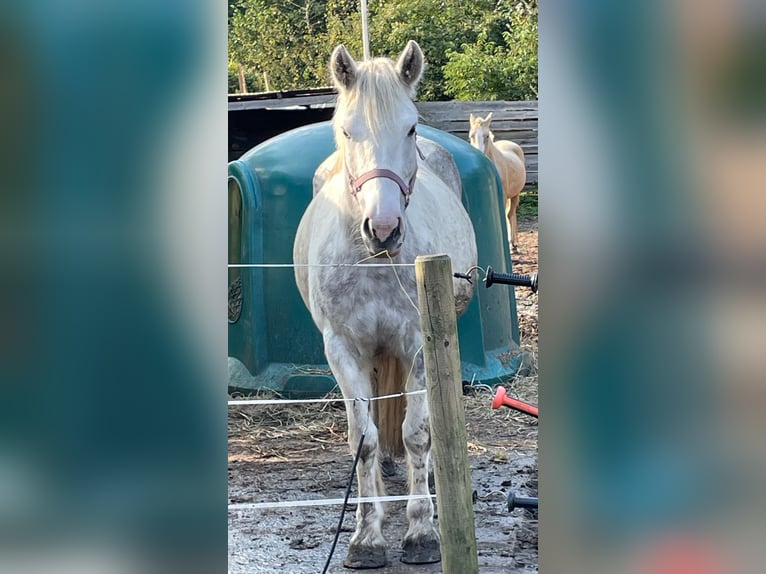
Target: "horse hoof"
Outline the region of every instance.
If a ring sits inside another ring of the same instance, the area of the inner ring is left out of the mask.
[[[343,563],[344,567],[352,569],[371,569],[383,567],[387,564],[386,550],[384,547],[364,546],[350,546],[346,558]]]
[[[400,561],[410,564],[418,564],[435,563],[441,561],[439,540],[434,537],[427,537],[423,536],[417,538],[405,539],[403,546],[403,555]]]

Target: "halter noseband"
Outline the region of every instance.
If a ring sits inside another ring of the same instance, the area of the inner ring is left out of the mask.
[[[409,185],[405,183],[399,175],[390,170],[376,168],[364,173],[355,179],[346,168],[346,171],[352,195],[355,199],[357,194],[361,189],[363,184],[372,179],[379,178],[384,178],[392,180],[396,183],[405,199],[405,209],[408,205],[410,196],[412,193],[417,174],[417,166],[410,180]],[[418,154],[421,160],[425,160],[425,156],[416,142],[415,146]]]
[[[366,172],[355,179],[349,172],[348,180],[351,190],[351,194],[354,198],[362,187],[364,183],[376,178],[383,178],[392,180],[396,183],[405,199],[405,209],[409,203],[409,198],[412,193],[412,189],[414,185],[417,173],[417,169],[410,180],[409,185],[405,183],[399,175],[392,171],[387,169],[381,169],[377,168]]]

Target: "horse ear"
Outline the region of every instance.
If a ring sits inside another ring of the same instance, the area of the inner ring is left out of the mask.
[[[413,96],[416,86],[422,74],[424,62],[424,57],[421,49],[415,41],[410,40],[401,54],[396,65],[396,69],[402,81],[411,91]]]
[[[483,123],[488,123],[490,122],[492,118],[493,112],[489,112],[489,113],[483,121],[485,122]]]
[[[334,50],[331,56],[330,65],[332,76],[337,88],[342,89],[350,89],[353,85],[356,79],[357,68],[356,63],[349,53],[344,45],[340,44]]]

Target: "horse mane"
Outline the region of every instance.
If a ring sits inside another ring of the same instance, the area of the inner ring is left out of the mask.
[[[333,125],[338,149],[342,150],[345,140],[340,123],[341,118],[345,117],[347,108],[357,103],[361,105],[373,138],[390,122],[397,110],[401,108],[403,101],[410,101],[413,96],[412,89],[405,85],[400,76],[393,61],[387,58],[379,57],[357,63],[356,78],[351,89],[340,89],[333,120]]]

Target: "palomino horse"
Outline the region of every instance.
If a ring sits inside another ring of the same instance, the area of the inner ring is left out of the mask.
[[[505,203],[505,211],[507,222],[507,231],[512,253],[518,253],[517,221],[516,213],[520,198],[520,193],[526,182],[526,174],[524,153],[521,147],[512,141],[502,140],[495,141],[490,128],[492,113],[490,112],[486,118],[476,117],[471,113],[470,118],[470,141],[473,146],[487,155],[494,163],[501,178]]]
[[[339,94],[333,121],[337,151],[320,166],[314,176],[315,194],[298,227],[294,247],[295,276],[300,293],[323,337],[326,359],[345,397],[361,400],[347,401],[348,439],[353,455],[364,437],[357,468],[359,494],[363,497],[382,497],[382,447],[400,433],[406,453],[410,495],[422,495],[407,502],[408,530],[403,541],[403,562],[424,563],[440,561],[439,534],[433,523],[434,506],[428,494],[428,469],[430,454],[430,432],[427,400],[423,393],[406,396],[406,415],[401,397],[397,413],[382,416],[383,407],[394,399],[377,400],[377,417],[368,398],[396,392],[424,390],[425,376],[414,267],[379,264],[412,264],[419,254],[447,253],[455,269],[464,270],[476,264],[477,251],[473,227],[460,199],[459,177],[452,157],[435,143],[420,140],[428,155],[421,155],[416,142],[417,111],[412,101],[424,65],[421,47],[411,40],[395,63],[385,57],[356,62],[341,44],[331,53],[330,69]],[[387,564],[386,545],[381,529],[384,516],[384,506],[379,501],[357,504],[356,525],[344,564],[353,568],[376,568]],[[466,281],[453,279],[457,310],[461,313],[473,295],[473,286]],[[444,169],[445,156],[452,163]]]

